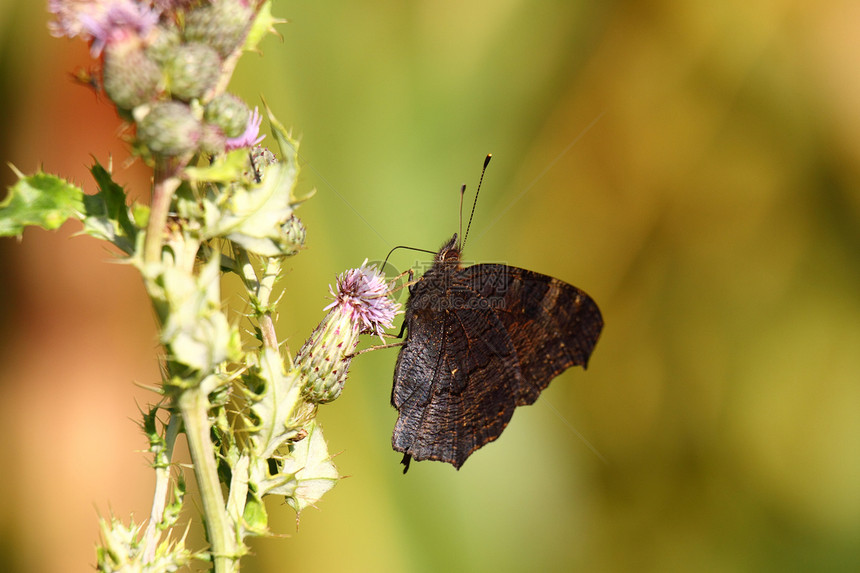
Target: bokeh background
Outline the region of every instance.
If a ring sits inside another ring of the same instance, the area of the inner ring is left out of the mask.
[[[269,506],[273,527],[285,537],[255,541],[244,571],[860,571],[860,34],[860,4],[851,1],[603,2],[506,1],[303,1],[275,3],[275,13],[291,21],[240,64],[233,89],[254,104],[264,94],[281,120],[302,137],[302,186],[319,191],[300,211],[308,229],[307,250],[291,260],[279,329],[295,351],[319,320],[334,275],[401,244],[435,249],[456,230],[459,185],[474,186],[484,154],[494,152],[464,257],[526,267],[567,280],[593,295],[607,322],[587,372],[572,370],[559,377],[533,406],[518,410],[503,437],[475,454],[459,472],[444,464],[420,462],[404,477],[389,441],[396,414],[388,403],[396,350],[372,352],[356,360],[344,395],[320,414],[344,480],[296,525],[292,510],[275,500]],[[153,395],[139,386],[158,382],[152,314],[136,274],[71,223],[55,233],[28,229],[22,242],[0,241],[0,571],[88,571],[93,567],[98,515],[147,517],[153,479],[136,419]],[[117,139],[121,123],[104,102],[70,80],[69,72],[90,62],[83,43],[48,36],[43,3],[5,1],[0,4],[0,156],[26,172],[40,166],[93,188],[86,170],[92,157],[109,162],[133,195],[144,201],[148,174]],[[392,263],[404,269],[426,257],[399,251]],[[14,178],[5,167],[0,177],[5,188]]]

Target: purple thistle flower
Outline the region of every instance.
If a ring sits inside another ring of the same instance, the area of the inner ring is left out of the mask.
[[[49,31],[56,37],[74,37],[78,36],[91,41],[91,54],[94,58],[99,56],[107,43],[132,34],[143,38],[157,25],[160,15],[158,11],[154,10],[146,4],[128,0],[48,0],[48,9],[57,19],[48,23]]]
[[[324,311],[337,306],[362,333],[375,333],[381,337],[384,328],[390,328],[395,317],[399,310],[400,305],[389,296],[390,287],[387,283],[383,274],[373,265],[367,266],[367,259],[360,267],[346,271],[337,278],[337,292],[330,287],[330,292],[335,298],[334,302],[327,306]]]
[[[401,306],[390,297],[391,289],[384,276],[374,265],[368,266],[366,260],[359,268],[351,269],[341,274],[337,279],[336,289],[329,287],[335,301],[324,309],[329,311],[296,355],[294,365],[301,375],[304,395],[313,403],[326,403],[338,398],[344,387],[353,353],[359,342],[359,334],[372,333],[382,336],[383,329],[391,327],[393,319]]]
[[[256,106],[249,119],[245,132],[238,137],[226,139],[225,146],[225,150],[229,152],[236,149],[247,147],[252,147],[259,144],[265,137],[265,134],[261,136],[259,134],[262,118]]]

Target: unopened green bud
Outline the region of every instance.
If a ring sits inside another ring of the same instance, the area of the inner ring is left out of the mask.
[[[139,121],[137,128],[137,134],[138,140],[156,154],[167,156],[179,156],[196,150],[201,139],[202,129],[200,122],[195,118],[189,106],[179,102],[171,101],[154,103],[148,114]]]
[[[179,46],[165,63],[165,70],[169,83],[169,91],[174,98],[186,101],[203,96],[207,91],[215,87],[219,79],[221,71],[221,61],[216,50],[204,44],[195,42]]]
[[[334,302],[326,308],[331,310],[298,352],[295,364],[303,378],[303,391],[309,402],[322,403],[333,401],[340,395],[345,384],[349,365],[361,333],[376,333],[381,335],[383,328],[389,328],[400,306],[389,296],[389,287],[383,276],[374,266],[363,266],[347,271],[337,278],[337,293],[330,289],[335,298]]]
[[[277,159],[272,151],[265,147],[257,144],[251,151],[251,165],[252,171],[249,175],[251,180],[257,183],[262,182],[268,167],[277,163]]]
[[[303,346],[296,358],[296,363],[304,379],[304,393],[309,401],[315,403],[326,403],[335,400],[342,392],[351,360],[348,356],[353,352],[359,341],[359,333],[345,313],[333,309],[323,320]]]
[[[214,48],[224,59],[241,45],[253,20],[254,11],[245,0],[214,0],[186,13],[185,30],[186,41],[204,43]]]
[[[138,38],[130,38],[129,40],[109,43],[105,51],[103,70],[103,84],[105,92],[108,96],[120,109],[129,110],[154,99],[158,93],[162,75],[161,71],[156,63],[147,56]]]
[[[180,46],[182,39],[179,29],[172,25],[158,26],[155,33],[151,37],[145,51],[148,57],[158,64],[163,65],[167,60],[171,58],[176,49]]]
[[[204,119],[208,122],[219,126],[226,137],[235,138],[243,134],[247,126],[250,113],[248,106],[237,96],[227,93],[221,93],[206,105],[204,112]]]
[[[283,226],[286,241],[294,247],[285,253],[287,256],[296,254],[304,245],[306,234],[306,230],[303,224],[299,218],[292,214]]]
[[[174,541],[168,539],[159,544],[155,561],[147,557],[141,535],[142,527],[132,520],[129,526],[123,525],[117,518],[100,519],[102,543],[96,548],[97,570],[103,572],[136,571],[152,570],[165,571],[176,571],[188,566],[192,560],[192,553],[185,548],[184,540]],[[165,513],[170,513],[173,507],[168,506]]]

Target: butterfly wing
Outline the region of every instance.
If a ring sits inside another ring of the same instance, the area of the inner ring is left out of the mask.
[[[519,382],[516,378],[516,353],[505,333],[504,326],[497,316],[477,299],[472,291],[452,281],[445,290],[432,289],[432,281],[421,281],[412,295],[413,302],[407,311],[407,340],[400,353],[395,369],[392,403],[399,412],[392,439],[393,448],[416,460],[431,459],[448,462],[459,468],[473,451],[499,436],[511,416],[513,408],[512,397],[516,394]],[[432,291],[432,297],[424,298],[424,290]]]
[[[462,275],[484,299],[490,300],[516,352],[521,383],[516,398],[516,405],[532,404],[552,379],[571,366],[586,366],[603,326],[602,316],[596,304],[584,291],[552,277],[517,267],[493,264],[481,264],[463,269]]]
[[[449,462],[459,468],[473,451],[498,438],[510,419],[516,406],[533,403],[552,378],[573,365],[586,365],[602,327],[602,318],[596,304],[583,291],[549,276],[505,265],[482,264],[468,267],[446,275],[442,285],[437,277],[425,275],[412,294],[414,301],[407,312],[408,337],[396,364],[392,403],[400,411],[392,442],[394,449],[417,459],[434,459]]]

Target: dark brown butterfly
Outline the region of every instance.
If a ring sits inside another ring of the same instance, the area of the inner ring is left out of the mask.
[[[528,270],[500,264],[484,264],[462,267],[456,233],[439,251],[431,268],[411,287],[404,320],[407,335],[395,367],[391,403],[399,412],[392,439],[392,447],[403,454],[404,473],[408,470],[410,459],[447,461],[459,469],[471,453],[500,436],[517,406],[532,404],[552,379],[571,366],[586,366],[604,323],[596,303],[583,291],[557,279]]]

